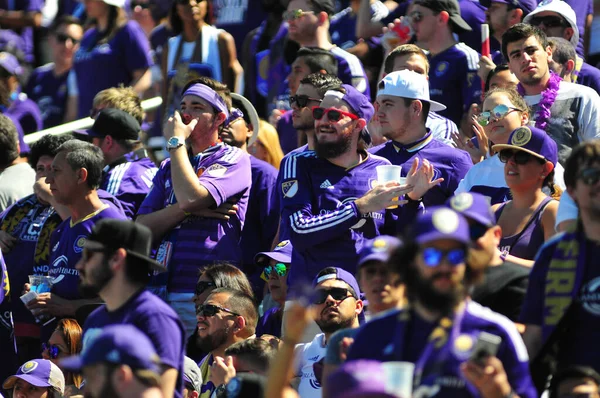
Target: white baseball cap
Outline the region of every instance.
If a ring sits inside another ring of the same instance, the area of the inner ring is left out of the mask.
[[[558,14],[563,17],[574,31],[574,33],[570,40],[573,45],[577,47],[579,40],[579,32],[577,24],[576,13],[567,2],[560,0],[545,0],[540,2],[537,8],[526,16],[523,20],[524,23],[530,24],[533,17],[542,12],[553,12]]]
[[[426,77],[413,71],[406,70],[392,72],[386,76],[379,82],[377,96],[386,95],[406,98],[429,102],[430,104],[430,110],[435,112],[445,110],[446,106],[435,101],[430,100],[429,89],[429,85]]]
[[[109,5],[114,6],[119,8],[123,8],[125,4],[125,0],[103,0],[103,2]]]

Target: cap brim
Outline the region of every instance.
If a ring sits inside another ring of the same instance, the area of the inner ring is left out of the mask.
[[[457,15],[452,15],[450,19],[455,25],[463,31],[472,31],[472,29],[469,25],[460,15],[456,14]]]
[[[428,102],[430,103],[430,111],[437,112],[446,110],[447,108],[446,106],[438,102],[429,100]]]
[[[147,262],[151,269],[163,272],[167,271],[167,268],[160,263],[153,259],[147,256],[142,255],[138,253],[125,249],[128,255],[143,260]],[[105,245],[99,242],[87,239],[83,247],[92,250],[103,250],[107,247]]]
[[[287,264],[291,263],[291,256],[289,256],[281,252],[261,252],[257,254],[256,254],[254,258],[255,263],[258,263],[262,261],[264,257],[266,257],[283,263],[287,263]]]
[[[466,211],[456,211],[461,214],[465,217],[471,219],[477,223],[489,228],[493,227],[495,224],[491,223],[489,219],[487,219],[483,216],[476,212],[471,212],[468,210],[464,210]]]
[[[372,261],[378,261],[385,262],[389,259],[389,254],[386,252],[383,252],[379,253],[372,253],[360,259],[357,265],[358,269],[366,263]]]
[[[77,135],[89,137],[104,137],[104,135],[99,134],[95,132],[91,129],[77,129],[79,130],[74,130],[72,134]]]
[[[545,157],[528,149],[522,147],[506,144],[499,144],[492,146],[492,148],[495,152],[498,152],[504,149],[513,149],[523,151],[528,153],[543,160],[547,160]]]
[[[13,388],[18,378],[30,384],[37,387],[52,387],[52,385],[38,378],[31,375],[25,374],[20,375],[15,375],[11,376],[4,381],[3,386],[4,389],[8,390]]]
[[[232,99],[239,101],[243,104],[245,112],[250,120],[253,127],[253,132],[252,136],[248,139],[247,146],[249,147],[255,142],[258,136],[258,132],[260,127],[260,120],[257,112],[252,103],[248,99],[241,95],[236,93],[231,93]]]
[[[78,356],[73,356],[60,360],[60,365],[62,369],[68,371],[72,372],[81,373],[82,370],[84,366],[83,360],[81,355],[76,355]]]

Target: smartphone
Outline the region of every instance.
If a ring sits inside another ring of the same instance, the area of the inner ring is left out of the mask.
[[[486,358],[492,356],[496,356],[499,346],[502,341],[501,337],[485,332],[481,332],[476,342],[473,350],[469,359],[470,360],[481,366],[484,366],[484,362]]]

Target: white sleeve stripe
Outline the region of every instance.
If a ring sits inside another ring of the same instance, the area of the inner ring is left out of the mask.
[[[334,212],[328,214],[316,216],[311,218],[307,219],[301,216],[299,218],[299,223],[298,228],[307,228],[317,224],[321,224],[329,222],[334,219],[340,217],[349,211],[352,211],[351,207],[345,206],[343,209],[334,211]],[[300,212],[297,212],[293,214],[300,214]]]
[[[474,50],[467,46],[466,44],[462,43],[458,43],[457,48],[463,52],[466,56],[468,64],[469,69],[472,70],[478,70],[479,56],[479,54]]]
[[[306,230],[302,230],[298,229],[294,223],[291,223],[292,228],[296,233],[301,234],[307,234],[316,232],[329,228],[334,227],[334,226],[344,222],[353,216],[352,214],[348,214],[345,218],[339,219],[336,222],[325,225],[324,225]]]
[[[312,151],[308,152],[296,153],[284,158],[285,163],[283,169],[284,169],[283,180],[284,181],[291,178],[296,178],[296,174],[297,158],[301,156],[304,157],[311,157],[315,154]]]
[[[295,232],[303,234],[315,232],[332,227],[347,220],[352,217],[354,214],[352,207],[348,206],[346,209],[340,212],[333,212],[327,220],[322,217],[317,217],[317,220],[310,221],[305,219],[300,211],[295,213],[290,216],[290,223]]]
[[[348,64],[352,77],[364,77],[364,71],[361,63],[359,59],[355,55],[351,54],[344,50],[338,47],[332,47],[331,52],[339,57],[344,59]]]
[[[131,165],[131,163],[125,163],[116,167],[112,174],[106,191],[113,195],[116,195],[120,187],[120,183],[121,183],[124,175]]]

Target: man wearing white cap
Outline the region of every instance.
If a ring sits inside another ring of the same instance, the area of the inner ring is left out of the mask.
[[[428,82],[424,76],[409,70],[401,70],[389,74],[382,79],[378,86],[377,103],[382,133],[389,141],[372,149],[372,153],[387,158],[393,164],[402,166],[403,175],[407,175],[413,165],[421,165],[429,179],[429,190],[425,192],[416,189],[407,195],[412,200],[422,200],[425,205],[440,205],[453,195],[460,181],[472,165],[471,157],[464,151],[450,147],[434,139],[430,131],[425,125],[429,111],[438,111],[446,109],[444,105],[430,100]]]

